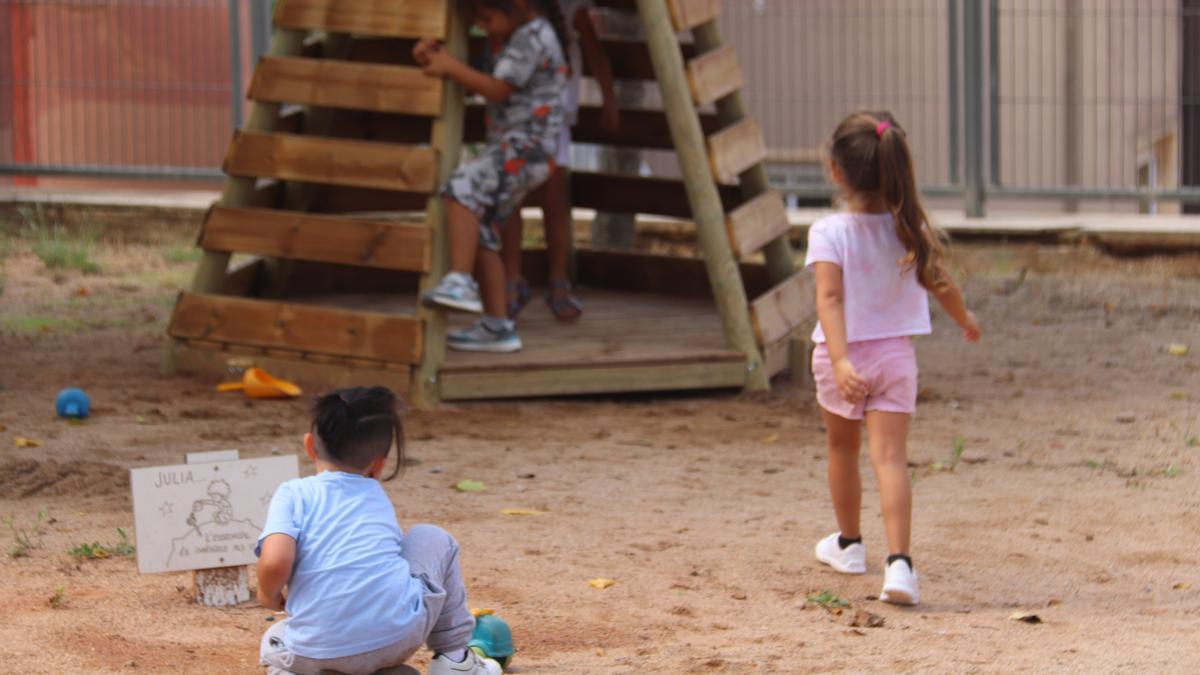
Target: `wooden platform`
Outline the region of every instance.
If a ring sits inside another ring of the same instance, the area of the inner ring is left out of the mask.
[[[525,349],[511,354],[448,352],[439,376],[441,397],[453,400],[711,388],[739,388],[745,383],[745,355],[726,347],[719,316],[709,299],[585,289],[581,295],[585,305],[584,316],[574,324],[561,324],[555,320],[542,300],[541,290],[535,289],[534,299],[521,315],[520,333]],[[410,294],[359,294],[325,294],[291,298],[288,302],[410,316],[415,308]],[[468,326],[472,316],[456,314],[448,321],[451,330]]]

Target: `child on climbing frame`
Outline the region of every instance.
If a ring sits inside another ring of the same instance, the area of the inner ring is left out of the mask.
[[[571,154],[571,129],[578,117],[584,61],[591,67],[602,96],[600,123],[602,129],[609,134],[618,132],[620,121],[610,61],[600,42],[593,16],[593,0],[556,0],[571,29],[568,43],[564,43],[570,69],[570,79],[564,95],[565,120],[558,141],[558,153],[550,177],[530,198],[542,207],[549,271],[545,300],[552,313],[559,321],[570,322],[581,318],[583,306],[573,295],[568,273],[568,262],[573,226],[568,176]],[[507,313],[514,320],[531,298],[529,286],[521,273],[521,248],[523,228],[520,211],[516,209],[502,230],[502,252],[506,271]]]
[[[448,333],[447,346],[452,349],[471,351],[514,352],[522,347],[514,322],[506,316],[505,271],[499,253],[501,246],[500,228],[531,191],[546,180],[552,172],[563,118],[563,95],[568,70],[561,46],[566,29],[556,0],[460,0],[460,5],[488,35],[491,57],[490,73],[478,71],[454,57],[438,42],[423,38],[414,48],[414,57],[427,74],[449,77],[487,100],[487,143],[478,157],[459,166],[444,186],[450,247],[450,272],[421,298],[428,305],[483,314],[469,329]],[[478,273],[479,285],[471,275]]]
[[[424,643],[435,653],[428,672],[432,675],[500,675],[502,667],[467,648],[474,626],[459,565],[459,547],[451,535],[433,525],[416,525],[404,534],[398,524],[393,506],[380,482],[392,444],[397,446],[397,468],[403,464],[404,438],[395,395],[384,387],[344,389],[324,395],[315,404],[310,432],[303,439],[305,451],[316,467],[316,475],[282,483],[271,500],[264,528],[258,542],[258,600],[266,609],[287,609],[288,617],[268,628],[261,642],[260,661],[271,674],[335,672],[349,675],[372,672],[402,664]]]
[[[880,600],[913,606],[919,602],[918,579],[910,556],[911,488],[906,462],[906,439],[917,396],[917,363],[911,336],[931,333],[928,294],[933,295],[971,343],[981,339],[981,328],[944,266],[944,235],[929,221],[917,191],[914,167],[905,132],[888,113],[859,112],[844,119],[835,130],[829,149],[829,173],[848,209],[820,220],[810,228],[806,264],[815,271],[818,325],[814,331],[813,374],[826,428],[829,458],[828,479],[839,530],[816,544],[816,559],[842,573],[865,574],[866,556],[860,532],[861,485],[858,460],[862,420],[866,421],[871,461],[878,481],[889,553]]]

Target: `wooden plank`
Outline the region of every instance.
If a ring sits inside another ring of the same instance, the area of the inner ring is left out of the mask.
[[[428,37],[443,39],[446,33],[447,0],[304,0],[279,0],[275,7],[274,22],[276,26],[295,29],[320,30],[332,33],[345,33],[391,37]]]
[[[574,206],[620,213],[641,213],[661,215],[687,219],[692,217],[691,208],[683,182],[678,180],[628,175],[581,172],[571,172],[571,187]],[[740,193],[735,186],[717,186],[724,210],[731,210],[741,204]]]
[[[454,400],[573,395],[621,392],[658,391],[743,387],[746,381],[746,366],[739,354],[737,359],[723,362],[683,363],[655,365],[576,367],[500,370],[488,372],[442,372],[441,395],[444,400]]]
[[[211,340],[265,348],[295,349],[301,351],[411,363],[418,362],[422,351],[421,322],[415,317],[343,310],[222,296],[180,293],[167,333],[176,338]]]
[[[420,115],[435,117],[441,114],[443,79],[425,76],[418,67],[379,65],[330,60],[278,57],[266,57],[257,65],[249,90],[249,97],[254,100]]]
[[[725,96],[738,91],[744,86],[744,76],[736,53],[732,46],[726,45],[687,61],[687,73],[694,101],[699,106],[710,104]]]
[[[218,207],[209,211],[199,243],[206,249],[258,254],[296,260],[304,260],[413,271],[427,271],[430,261],[430,232],[426,226],[372,219],[314,215],[302,212]]]
[[[696,26],[716,19],[721,13],[721,0],[668,0],[668,7],[674,27],[677,32],[683,32]]]
[[[742,257],[755,252],[780,235],[786,234],[790,226],[785,205],[781,195],[771,189],[727,214],[726,224],[731,244],[736,255]]]
[[[685,83],[684,63],[665,3],[660,0],[638,0],[638,7],[668,120],[698,232],[698,244],[708,272],[709,281],[729,345],[745,355],[747,372],[745,387],[747,391],[769,390],[769,383],[747,310],[747,299],[724,225],[726,211],[711,174],[704,165],[705,159],[721,158],[720,169],[742,158],[742,153],[727,148],[725,143],[734,138],[723,131],[712,137],[715,143],[706,144],[694,102]]]
[[[623,147],[674,149],[665,114],[660,110],[627,109],[621,110],[621,127],[615,134],[605,130],[601,124],[602,108],[598,106],[582,106],[578,112],[578,121],[572,129],[572,138],[574,142]],[[716,134],[723,127],[714,113],[700,113],[700,121],[703,132],[707,135]]]
[[[317,393],[323,390],[359,386],[387,386],[403,397],[410,387],[410,366],[388,362],[387,368],[361,368],[350,365],[346,360],[308,353],[301,359],[273,356],[260,353],[241,355],[225,350],[214,350],[196,341],[188,340],[177,343],[173,348],[176,367],[180,372],[210,375],[216,378],[228,378],[230,368],[260,367],[274,375],[296,383],[309,393]]]
[[[370,142],[244,131],[237,133],[225,159],[224,169],[229,175],[279,178],[284,180],[352,186],[428,194],[433,191],[435,154],[432,148]]]
[[[766,156],[765,142],[761,128],[756,120],[749,118],[724,129],[716,134],[709,137],[707,142],[710,162],[713,174],[719,182],[730,184],[735,183],[742,172],[761,163]]]
[[[807,273],[802,270],[755,300],[750,307],[751,316],[759,343],[764,346],[774,344],[802,326],[815,315],[815,301]]]

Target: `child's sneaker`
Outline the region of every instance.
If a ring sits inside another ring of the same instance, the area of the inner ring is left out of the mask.
[[[904,559],[898,559],[889,564],[886,569],[884,585],[879,597],[881,601],[899,605],[917,605],[919,601],[918,577],[916,573]]]
[[[451,349],[461,351],[492,352],[503,353],[515,352],[521,350],[523,345],[514,328],[510,327],[512,322],[498,329],[494,329],[488,326],[485,320],[478,320],[468,329],[449,332],[447,336],[447,346]]]
[[[815,548],[816,559],[839,572],[849,574],[864,574],[866,570],[866,561],[865,548],[861,542],[853,543],[843,549],[839,543],[840,532],[831,534],[818,542]]]
[[[437,286],[422,295],[422,300],[424,304],[461,311],[475,313],[482,313],[482,306],[478,291],[478,284],[468,276],[457,272],[451,272],[444,276]]]
[[[503,669],[495,660],[479,656],[473,649],[466,649],[467,655],[463,662],[459,663],[452,660],[444,654],[438,654],[432,659],[427,675],[501,675]]]

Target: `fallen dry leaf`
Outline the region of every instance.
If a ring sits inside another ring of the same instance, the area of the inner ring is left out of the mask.
[[[765,444],[772,444],[778,441],[781,435],[777,433],[772,433],[762,438],[761,442]]]
[[[548,512],[542,510],[522,508],[506,508],[501,510],[501,514],[512,516],[533,516],[542,515]]]
[[[1187,590],[1191,588],[1191,584],[1184,582],[1180,582],[1173,585],[1173,590]]]
[[[1171,343],[1168,347],[1168,351],[1171,355],[1180,356],[1186,356],[1190,350],[1188,345],[1181,343]]]
[[[884,626],[885,621],[884,617],[865,610],[859,609],[851,616],[848,625],[852,627],[861,627],[876,628]]]
[[[15,436],[13,439],[14,447],[19,448],[34,448],[42,446],[42,442],[38,440],[21,436]]]
[[[588,581],[587,584],[593,588],[600,589],[605,589],[615,585],[615,580],[603,578],[596,578]]]
[[[1018,621],[1031,624],[1040,624],[1044,622],[1042,620],[1037,614],[1018,611],[1010,615],[1009,620]]]
[[[456,489],[461,492],[480,492],[486,489],[484,482],[468,479],[464,479],[455,485]]]

